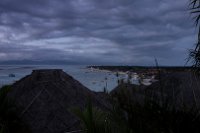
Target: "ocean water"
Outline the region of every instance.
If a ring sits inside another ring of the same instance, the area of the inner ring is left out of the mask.
[[[85,86],[91,90],[99,92],[99,91],[103,91],[104,88],[107,88],[108,91],[110,91],[115,88],[118,84],[118,80],[121,79],[126,79],[127,77],[127,75],[123,74],[119,75],[119,77],[117,77],[115,73],[110,72],[106,71],[93,71],[87,68],[85,67],[87,66],[71,65],[55,65],[57,66],[49,65],[0,65],[0,86],[6,85],[7,84],[11,84],[19,80],[27,75],[31,74],[32,70],[39,69],[64,69],[62,70],[73,77]],[[16,76],[14,77],[9,77],[9,74],[13,74]],[[137,79],[136,79],[131,82],[134,82],[136,84],[138,83]]]

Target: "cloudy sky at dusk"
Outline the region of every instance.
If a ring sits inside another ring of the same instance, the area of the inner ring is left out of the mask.
[[[105,64],[138,65],[153,65],[155,56],[161,65],[184,65],[186,59],[188,54],[188,49],[194,48],[195,38],[195,27],[193,23],[192,18],[189,14],[188,8],[189,0],[0,0],[0,62],[5,61],[54,61],[69,62],[85,64]]]

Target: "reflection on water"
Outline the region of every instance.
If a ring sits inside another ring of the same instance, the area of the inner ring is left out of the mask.
[[[33,69],[61,69],[73,77],[80,82],[85,86],[90,89],[94,91],[102,91],[104,87],[109,91],[116,87],[118,83],[118,80],[127,78],[127,75],[123,74],[119,74],[119,76],[117,76],[115,75],[117,74],[106,71],[91,71],[91,70],[86,68],[86,66],[71,66],[64,65],[60,66],[36,65],[30,66],[26,65],[27,66],[20,65],[12,66],[0,66],[0,86],[7,84],[10,84],[14,82],[31,73]],[[133,83],[138,84],[138,82],[137,78],[132,78],[131,81]],[[9,77],[9,74],[13,74],[16,76],[14,77]]]

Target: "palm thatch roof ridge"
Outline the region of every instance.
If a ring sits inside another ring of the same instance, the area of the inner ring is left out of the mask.
[[[20,108],[20,116],[30,127],[33,133],[62,133],[79,128],[79,123],[75,116],[68,110],[73,107],[78,107],[83,108],[87,101],[88,97],[90,97],[92,102],[94,106],[101,108],[105,108],[104,102],[102,99],[98,98],[97,94],[91,91],[76,80],[72,77],[64,72],[60,69],[44,69],[40,70],[35,70],[29,75],[18,81],[14,85],[13,83],[11,91],[8,96],[13,99],[16,103],[17,107]]]

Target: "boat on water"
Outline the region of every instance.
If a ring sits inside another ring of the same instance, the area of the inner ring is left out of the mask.
[[[15,77],[15,74],[10,74],[7,76],[11,77]]]
[[[152,76],[151,76],[141,79],[141,84],[148,86],[152,84],[154,82],[159,81],[157,80],[156,80],[154,75]]]
[[[152,84],[152,83],[151,79],[142,79],[142,82],[141,83],[146,86],[148,86]]]

